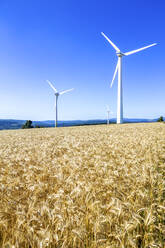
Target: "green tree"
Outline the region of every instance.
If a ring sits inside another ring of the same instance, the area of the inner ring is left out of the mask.
[[[163,116],[160,116],[157,121],[158,122],[163,122],[164,120],[163,121]]]
[[[33,128],[32,123],[32,121],[31,120],[27,120],[26,122],[22,127],[22,129],[26,129]]]

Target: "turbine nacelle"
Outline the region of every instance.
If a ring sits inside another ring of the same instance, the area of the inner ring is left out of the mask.
[[[121,52],[116,51],[116,55],[119,57],[125,56],[125,54]]]

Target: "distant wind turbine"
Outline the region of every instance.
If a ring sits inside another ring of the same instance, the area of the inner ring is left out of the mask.
[[[148,48],[156,45],[158,43],[154,43],[152,44],[139,49],[134,50],[129,52],[123,53],[120,50],[103,32],[100,33],[105,37],[105,38],[112,46],[116,51],[116,55],[118,56],[118,60],[117,63],[113,77],[111,84],[111,88],[112,87],[114,80],[116,76],[118,70],[118,92],[117,109],[117,122],[118,124],[123,123],[123,97],[122,80],[122,57],[125,56],[133,54]]]
[[[58,98],[59,96],[64,94],[65,93],[73,90],[73,88],[71,89],[66,90],[59,92],[57,90],[52,84],[49,80],[46,80],[47,82],[53,90],[55,94],[56,99],[55,100],[56,115],[55,123],[55,127],[57,127],[58,121]]]
[[[110,113],[112,114],[114,112],[111,112],[109,107],[110,106],[106,105],[107,115],[107,125],[109,125]]]

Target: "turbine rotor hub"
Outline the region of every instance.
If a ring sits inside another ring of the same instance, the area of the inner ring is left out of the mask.
[[[116,52],[117,56],[120,57],[124,56],[125,55],[121,52]]]

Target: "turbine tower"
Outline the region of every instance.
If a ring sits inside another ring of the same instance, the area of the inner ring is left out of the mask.
[[[111,84],[111,88],[112,86],[117,73],[118,71],[118,90],[117,107],[117,124],[119,124],[123,123],[123,96],[122,79],[122,58],[123,56],[127,56],[138,52],[153,46],[157,44],[158,43],[154,43],[150,45],[143,47],[139,49],[133,50],[129,52],[124,53],[120,51],[120,49],[105,35],[102,31],[101,33],[105,38],[112,46],[116,51],[116,55],[118,56],[118,60],[117,63],[113,77]]]
[[[57,90],[52,84],[49,80],[46,80],[47,82],[53,90],[56,98],[55,97],[55,102],[56,114],[55,123],[55,127],[57,127],[58,117],[58,98],[59,96],[64,94],[65,93],[74,90],[72,89],[74,88],[63,91],[59,92]]]
[[[111,113],[111,114],[114,113],[110,111],[110,109],[108,105],[106,105],[107,115],[107,125],[109,125],[109,121],[110,117],[109,118],[110,114]]]

